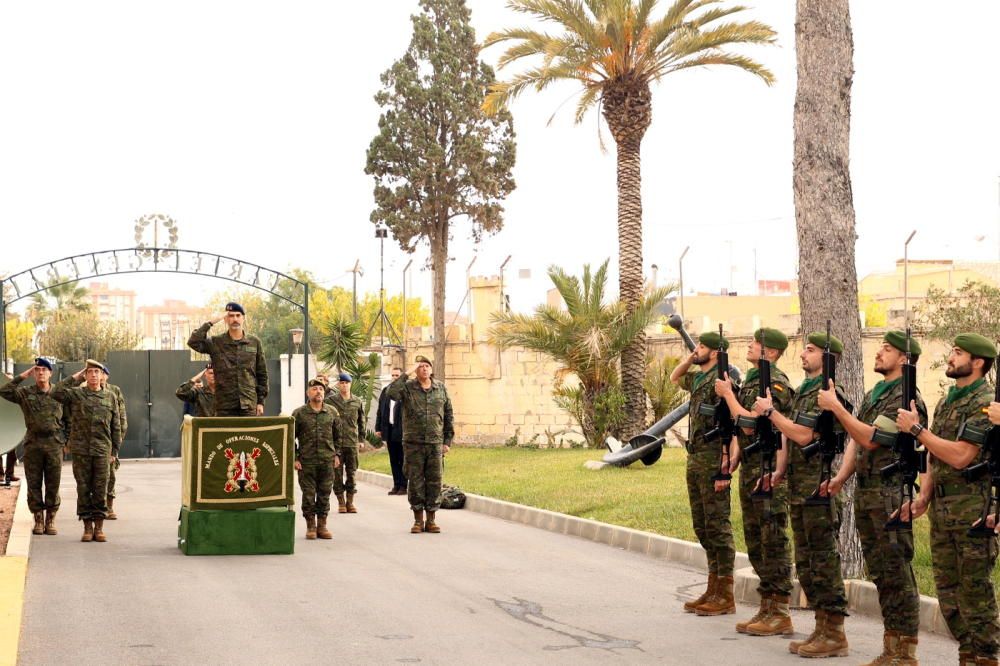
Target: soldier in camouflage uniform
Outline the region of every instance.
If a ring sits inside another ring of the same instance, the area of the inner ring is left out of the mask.
[[[215,416],[215,383],[214,372],[209,362],[203,370],[179,387],[175,393],[177,398],[193,406],[193,416],[198,417]]]
[[[327,526],[327,519],[330,508],[330,496],[334,481],[335,469],[341,466],[337,450],[339,428],[339,414],[333,406],[324,402],[325,386],[319,379],[314,378],[309,382],[307,391],[308,403],[294,410],[292,415],[295,421],[295,436],[297,441],[295,467],[298,472],[299,483],[302,494],[302,512],[307,524],[306,539],[331,539],[332,535]]]
[[[326,402],[335,408],[340,417],[339,438],[337,449],[341,464],[334,473],[334,491],[338,501],[338,513],[358,513],[353,501],[356,491],[355,475],[358,465],[358,443],[365,437],[365,421],[364,408],[360,399],[351,395],[351,375],[341,372],[338,379],[337,391],[333,392],[326,398]]]
[[[986,414],[994,396],[985,378],[996,359],[997,349],[991,341],[978,334],[966,333],[955,337],[945,373],[957,381],[935,408],[932,429],[923,428],[917,409],[899,410],[896,423],[900,430],[910,431],[929,452],[929,470],[921,480],[921,491],[910,512],[914,518],[929,510],[932,564],[941,612],[959,645],[960,665],[996,666],[1000,631],[997,605],[991,576],[997,557],[997,537],[983,538],[970,537],[966,530],[978,519],[990,490],[988,476],[980,481],[967,481],[960,471],[984,458],[983,444],[989,424]]]
[[[919,593],[911,564],[914,552],[912,530],[887,530],[885,526],[902,503],[902,494],[898,478],[884,479],[879,471],[893,462],[892,448],[898,431],[894,423],[903,398],[902,375],[908,341],[912,363],[916,363],[921,352],[919,344],[899,331],[888,331],[876,353],[874,370],[885,378],[865,394],[856,418],[842,405],[832,389],[820,389],[817,406],[832,412],[850,436],[840,470],[829,482],[825,481],[820,493],[834,497],[856,472],[856,488],[854,496],[856,525],[868,570],[878,591],[884,626],[884,646],[882,655],[865,666],[885,664],[916,664],[919,621]],[[927,411],[918,390],[916,405],[922,425],[927,423]]]
[[[53,366],[46,358],[36,358],[34,366],[0,388],[0,397],[19,405],[23,413],[27,433],[24,441],[25,451],[22,463],[26,479],[28,506],[35,519],[33,534],[57,535],[54,520],[61,503],[59,493],[62,465],[62,449],[66,440],[67,421],[62,404],[52,398],[50,380]],[[22,388],[22,382],[33,374],[34,384]]]
[[[754,440],[756,414],[752,411],[761,388],[758,368],[762,357],[771,362],[771,395],[776,409],[788,417],[794,393],[785,374],[775,364],[788,346],[788,338],[777,329],[761,328],[756,331],[747,351],[746,359],[751,365],[737,397],[730,381],[716,380],[716,393],[726,401],[738,426],[737,445],[733,447],[730,466],[734,469],[741,464],[739,494],[743,517],[744,533],[749,559],[760,580],[758,591],[761,597],[761,605],[756,615],[736,625],[737,632],[763,636],[786,635],[794,632],[789,609],[789,598],[792,590],[790,549],[787,528],[789,521],[787,484],[782,482],[787,466],[788,447],[783,447],[772,457],[770,478],[762,480],[760,470],[762,452],[746,455],[745,450]],[[754,490],[765,481],[774,494],[770,499],[751,497]]]
[[[215,416],[258,416],[264,414],[264,403],[268,393],[268,373],[262,343],[257,337],[247,334],[243,329],[245,310],[237,303],[227,303],[225,314],[205,323],[191,334],[188,344],[193,350],[210,355],[216,381]],[[208,337],[211,326],[225,318],[228,330],[224,334]]]
[[[440,528],[434,519],[440,506],[443,464],[442,459],[450,448],[454,437],[453,410],[451,400],[443,383],[432,378],[432,362],[426,357],[418,354],[412,380],[405,372],[389,385],[387,392],[389,399],[403,403],[403,440],[405,473],[408,481],[407,495],[415,519],[410,533],[440,533]],[[423,517],[426,510],[426,523]]]
[[[789,645],[790,652],[807,657],[847,656],[849,648],[844,629],[847,605],[838,546],[840,519],[840,504],[835,498],[826,506],[805,505],[805,499],[818,490],[821,472],[821,456],[817,455],[807,462],[801,448],[815,441],[817,434],[813,429],[820,411],[817,402],[822,380],[822,360],[827,338],[826,333],[814,333],[809,335],[800,357],[806,378],[797,389],[791,407],[792,419],[774,408],[772,396],[756,399],[755,411],[768,418],[783,433],[789,452],[788,477],[791,522],[793,527],[795,568],[801,585],[815,611],[816,624],[813,633],[804,641],[792,641]],[[842,342],[831,335],[830,348],[838,356],[844,351]]]
[[[107,541],[103,531],[103,524],[107,514],[107,486],[110,459],[117,458],[122,441],[120,417],[117,399],[111,392],[101,388],[103,364],[88,359],[84,370],[56,384],[50,396],[69,410],[70,430],[68,445],[73,456],[73,470],[77,485],[77,514],[84,523],[84,531],[81,541]],[[86,386],[78,388],[82,376],[86,378]]]
[[[713,331],[701,334],[695,350],[674,369],[669,379],[690,394],[688,453],[686,472],[687,487],[694,530],[707,555],[709,579],[705,593],[700,598],[684,603],[684,611],[703,615],[735,614],[735,602],[733,594],[733,581],[735,550],[730,519],[731,503],[729,486],[717,488],[712,477],[720,471],[720,454],[722,442],[706,442],[705,435],[713,426],[712,417],[701,413],[701,405],[715,405],[720,401],[715,392],[715,383],[718,348],[728,349],[729,342]],[[698,370],[689,370],[692,365],[698,365]]]
[[[121,433],[122,441],[124,441],[127,431],[127,420],[126,405],[125,398],[119,386],[108,383],[110,375],[110,371],[105,364],[103,368],[102,386],[114,394],[117,401],[121,422]],[[116,480],[116,471],[120,466],[120,462],[116,455],[110,462],[107,496],[108,513],[106,517],[107,520],[116,520],[117,516],[114,510],[114,504]]]

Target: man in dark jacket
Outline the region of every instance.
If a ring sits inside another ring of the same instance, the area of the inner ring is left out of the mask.
[[[402,443],[403,436],[402,429],[402,402],[389,399],[386,386],[382,390],[379,400],[375,427],[377,436],[385,443],[389,454],[393,478],[393,488],[387,494],[392,495],[405,495],[407,491],[407,480],[403,471],[404,457]],[[392,368],[391,377],[394,382],[402,374],[402,368]]]

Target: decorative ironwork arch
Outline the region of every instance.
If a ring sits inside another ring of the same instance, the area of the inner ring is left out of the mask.
[[[134,273],[181,273],[223,279],[267,292],[300,309],[304,316],[303,347],[306,351],[304,355],[304,377],[308,380],[309,320],[309,284],[280,272],[244,260],[202,251],[141,246],[80,254],[41,264],[0,279],[0,359],[5,365],[7,356],[6,321],[6,309],[9,304],[55,287],[97,277]],[[5,299],[7,287],[13,290],[15,297],[9,300]]]

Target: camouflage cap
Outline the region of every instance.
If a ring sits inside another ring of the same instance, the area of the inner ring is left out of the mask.
[[[431,360],[427,357],[423,355],[419,355],[415,357],[416,363],[425,363],[433,367]]]
[[[882,340],[900,351],[905,352],[909,351],[909,353],[919,356],[922,350],[918,342],[911,336],[909,342],[909,350],[907,350],[907,336],[903,331],[893,330],[887,332]]]
[[[727,350],[729,346],[729,341],[717,332],[713,331],[708,331],[700,335],[698,339],[699,342],[709,348],[714,349],[718,349],[721,342],[722,350]]]
[[[326,385],[321,379],[317,378],[313,378],[309,380],[308,385],[309,388],[316,386],[326,387]]]
[[[85,362],[85,369],[95,368],[104,371],[104,365],[98,361],[91,359],[87,359]]]
[[[818,331],[807,335],[807,342],[821,348],[825,349],[827,341],[827,336],[826,332]],[[843,353],[844,348],[842,343],[839,339],[832,335],[829,338],[830,344],[830,348],[833,353],[839,354]]]
[[[987,338],[981,335],[974,333],[964,333],[957,336],[954,340],[953,345],[966,351],[975,357],[992,359],[997,357],[997,349],[995,344]]]
[[[766,348],[774,349],[784,351],[788,346],[789,342],[787,336],[779,330],[771,328],[759,328],[754,334],[754,340],[761,344]]]

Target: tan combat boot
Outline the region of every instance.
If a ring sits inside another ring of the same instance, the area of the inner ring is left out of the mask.
[[[435,519],[436,511],[427,510],[427,519],[424,528],[425,531],[431,533],[440,533],[441,531],[440,527],[436,524]]]
[[[996,657],[982,656],[976,656],[974,662],[976,666],[998,666],[998,661]]]
[[[46,512],[46,516],[44,528],[44,533],[47,535],[57,535],[58,532],[54,524],[55,516],[57,512],[54,510],[50,510]]]
[[[308,540],[315,540],[317,537],[316,516],[306,516],[305,518],[307,526],[305,538]]]
[[[748,626],[746,633],[757,636],[766,636],[789,635],[795,633],[789,610],[789,597],[784,595],[772,595],[770,606],[767,613],[758,621]]]
[[[34,513],[34,525],[32,531],[33,535],[42,535],[44,532],[44,512],[40,511]]]
[[[806,644],[799,647],[798,651],[799,657],[816,658],[838,656],[849,656],[849,647],[844,630],[844,615],[827,613],[822,629],[815,639]]]
[[[974,653],[959,651],[959,666],[975,666],[976,660]]]
[[[356,493],[348,493],[346,497],[346,506],[345,508],[347,513],[357,513],[357,510],[353,502],[353,499]]]
[[[114,511],[113,507],[114,501],[114,497],[109,496],[107,499],[108,510],[106,518],[108,520],[117,520],[117,515]]]
[[[765,593],[761,595],[760,605],[756,614],[747,620],[736,623],[736,631],[739,633],[747,633],[747,627],[761,620],[768,613],[770,606],[770,595]]]
[[[103,527],[104,519],[99,518],[95,520],[94,529],[94,533],[93,537],[94,541],[99,542],[106,542],[107,538],[103,531]]]
[[[316,533],[319,539],[332,539],[332,534],[327,527],[327,516],[317,516],[317,524]]]
[[[798,654],[798,649],[804,645],[814,640],[819,634],[823,628],[826,617],[826,612],[821,610],[815,610],[815,624],[813,632],[803,641],[791,641],[788,646],[789,651],[794,654]]]
[[[717,579],[716,590],[715,594],[707,599],[704,603],[695,608],[695,613],[700,616],[714,616],[735,613],[734,589],[734,580],[733,576],[719,576]]]
[[[883,637],[883,650],[882,654],[872,661],[865,664],[862,666],[886,666],[898,663],[896,659],[898,655],[899,642],[900,636],[898,632],[891,630],[885,630]]]
[[[423,523],[424,514],[422,510],[413,510],[414,519],[414,523],[410,530],[411,534],[419,534],[423,532],[424,522]]]
[[[88,542],[92,541],[94,533],[94,528],[93,521],[89,519],[84,519],[84,532],[81,538],[81,542]]]
[[[347,509],[344,495],[343,491],[339,493],[336,493],[336,497],[338,502],[338,513],[347,513]]]
[[[700,596],[693,600],[684,603],[684,612],[694,613],[696,607],[707,601],[709,597],[715,593],[715,589],[717,582],[717,575],[714,573],[709,573],[708,583],[705,591]]]
[[[919,666],[919,662],[916,656],[918,641],[918,637],[900,634],[896,655],[896,660],[892,662],[893,666]]]

